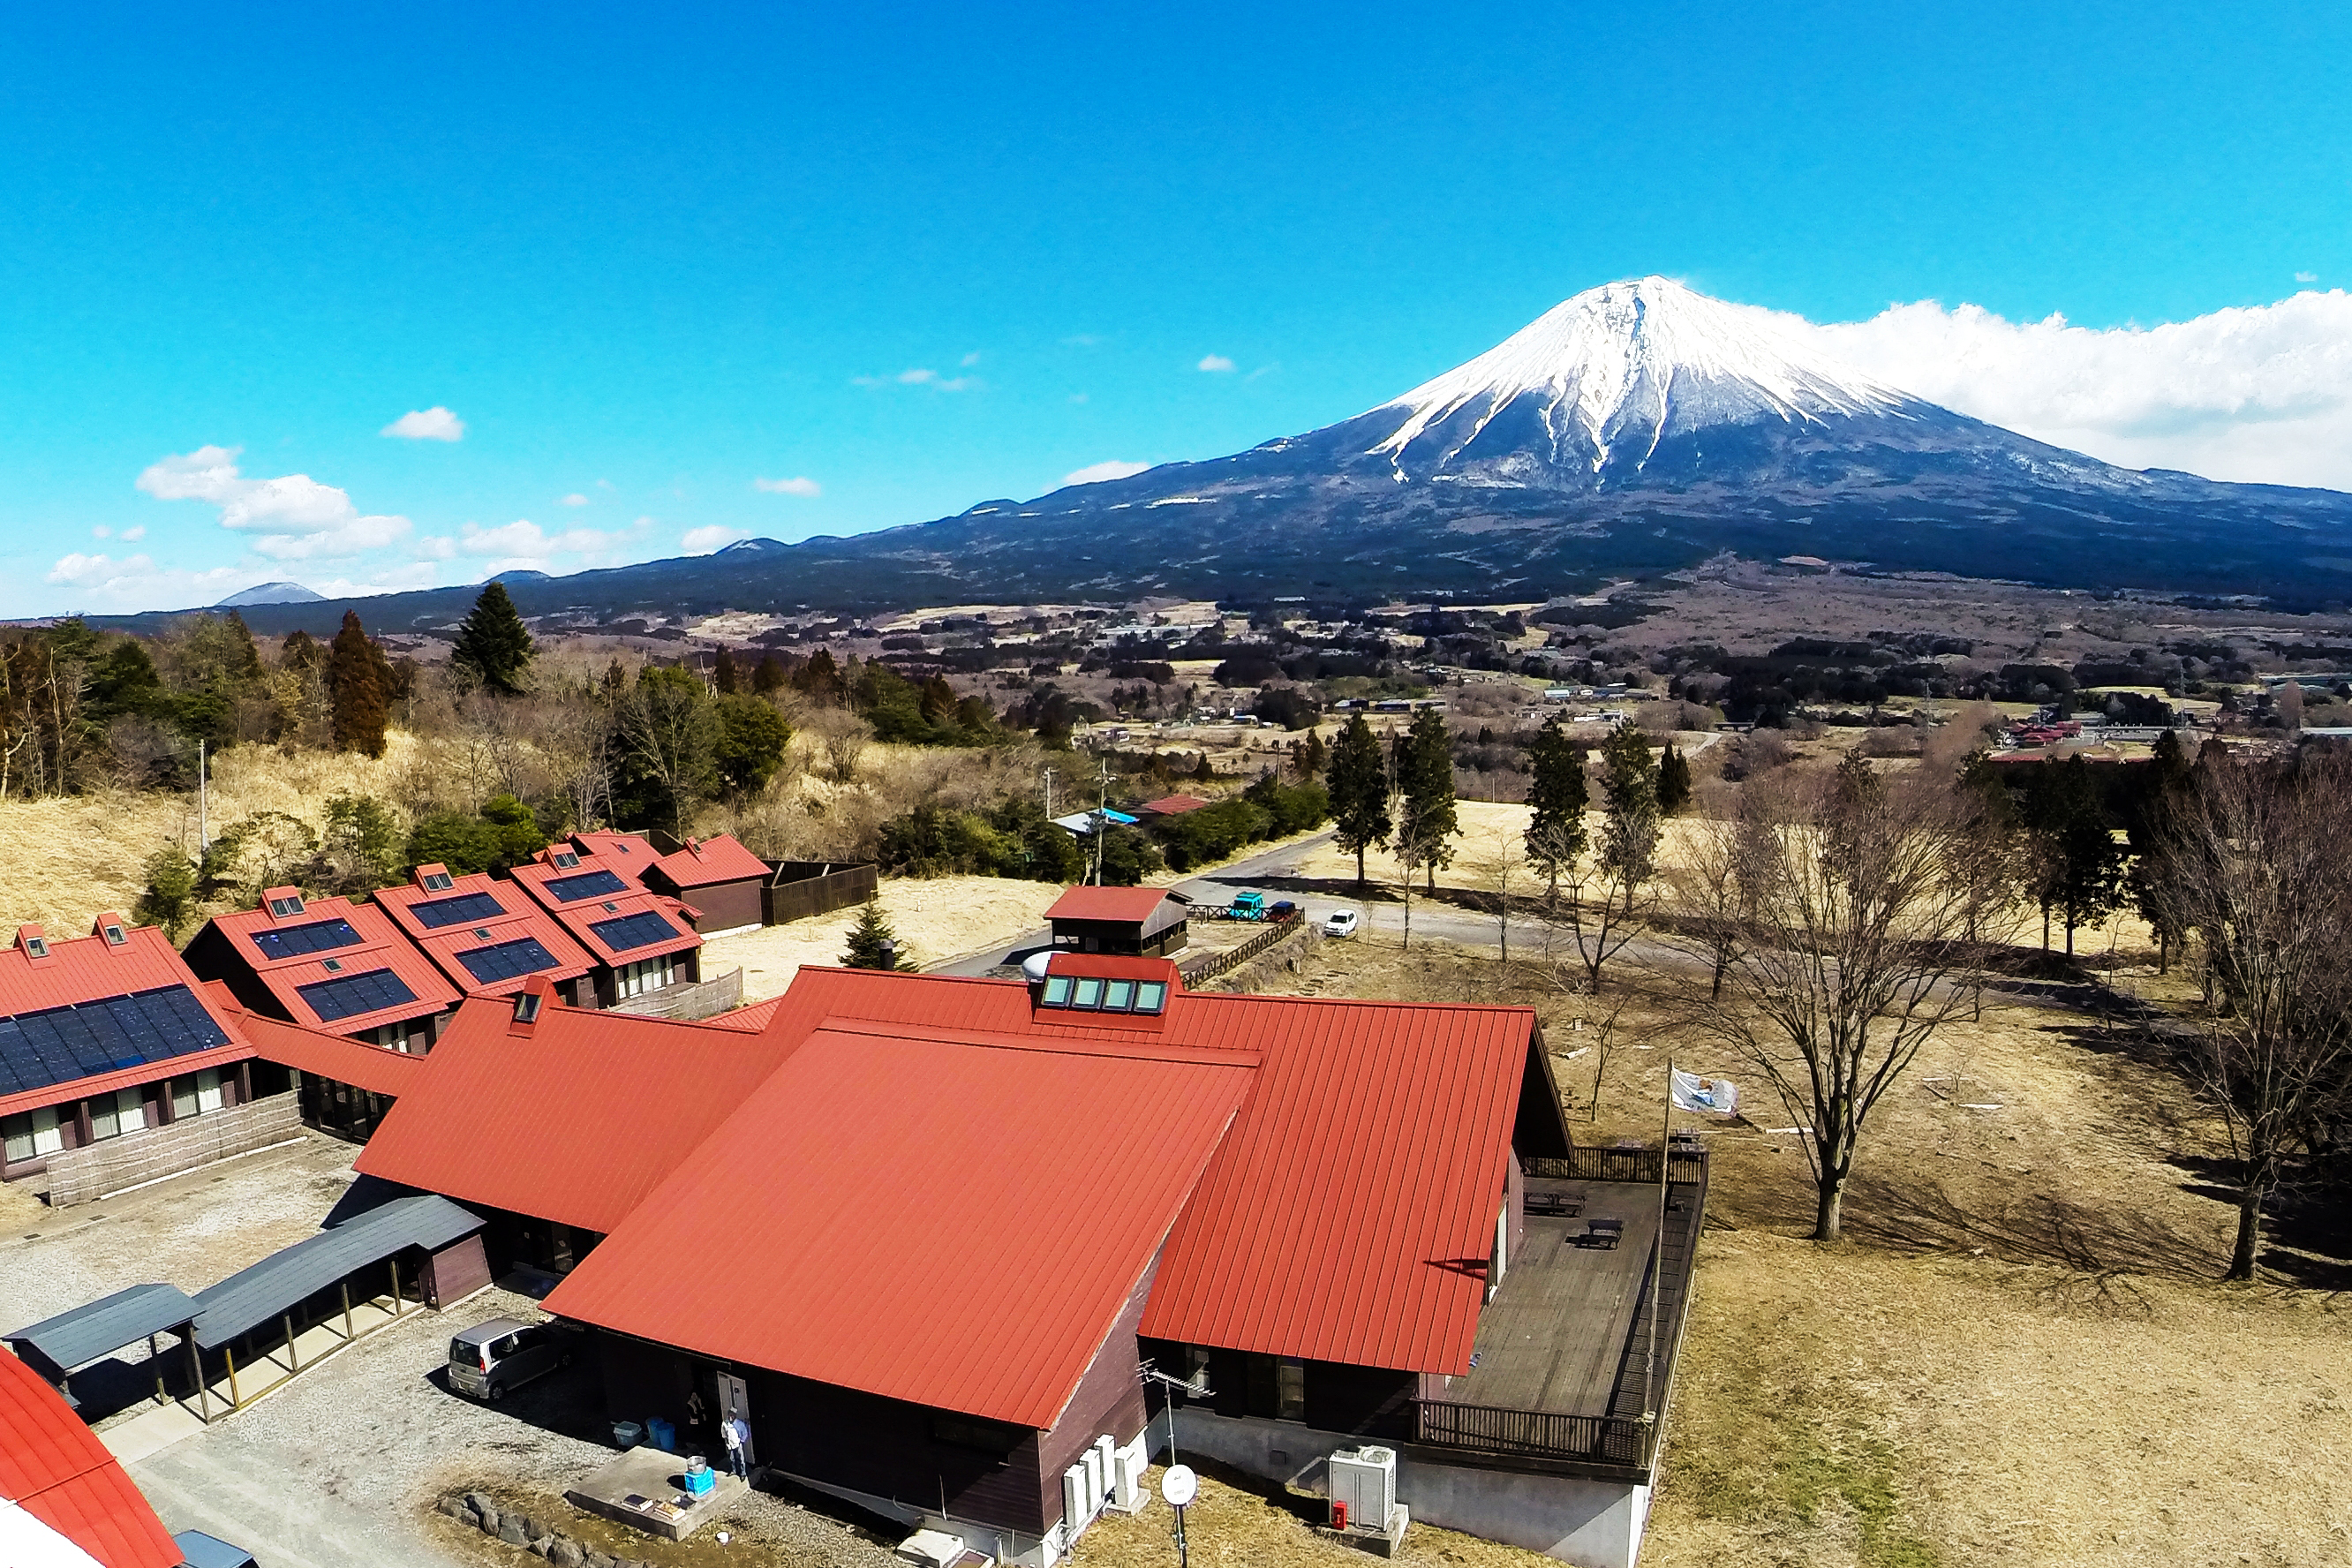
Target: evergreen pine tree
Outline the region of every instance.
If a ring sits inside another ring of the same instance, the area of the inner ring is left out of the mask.
[[[382,657],[370,642],[354,610],[346,612],[341,627],[331,643],[328,676],[332,694],[332,729],[336,748],[380,758],[384,752],[387,706],[378,667]]]
[[[764,656],[753,673],[752,689],[754,694],[764,697],[784,688],[788,683],[788,674],[782,663],[772,651]]]
[[[1643,733],[1631,724],[1620,724],[1602,749],[1604,824],[1599,858],[1602,868],[1622,879],[1630,910],[1634,890],[1654,874],[1656,847],[1661,835],[1656,766]]]
[[[1452,842],[1460,833],[1449,731],[1442,715],[1433,707],[1419,710],[1401,744],[1397,779],[1404,818],[1423,854],[1429,892],[1434,893],[1434,869],[1452,861]]]
[[[147,884],[131,913],[136,922],[161,927],[168,940],[175,942],[194,919],[197,868],[179,848],[167,847],[157,851],[146,863]]]
[[[514,696],[521,694],[530,664],[536,652],[535,643],[502,583],[494,581],[487,584],[461,626],[453,649],[452,663],[461,674],[499,695]]]
[[[1585,814],[1589,799],[1584,754],[1557,721],[1547,723],[1528,748],[1531,774],[1528,796],[1532,815],[1524,837],[1530,861],[1546,874],[1550,897],[1563,871],[1571,873],[1588,841]]]
[[[740,687],[738,667],[730,649],[722,645],[716,654],[713,673],[715,690],[719,695],[737,695]]]
[[[264,671],[259,653],[251,631],[237,609],[232,608],[225,617],[234,635],[239,649],[234,668],[229,672],[233,679],[241,684],[258,684],[264,677]]]
[[[914,970],[914,964],[898,949],[894,931],[875,896],[866,900],[848,937],[842,961],[844,967],[870,970]]]
[[[1658,760],[1656,789],[1658,809],[1663,816],[1676,816],[1688,805],[1693,791],[1692,774],[1687,759],[1669,741]]]
[[[1360,713],[1351,717],[1332,751],[1328,777],[1337,847],[1358,857],[1358,889],[1365,886],[1364,855],[1368,848],[1385,845],[1392,829],[1388,777],[1378,740]]]

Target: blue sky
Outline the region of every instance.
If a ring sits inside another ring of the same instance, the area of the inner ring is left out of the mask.
[[[469,582],[505,562],[569,570],[757,533],[789,539],[926,520],[992,497],[1035,495],[1089,465],[1213,456],[1356,413],[1488,346],[1573,291],[1648,271],[1824,322],[1871,321],[1895,302],[1940,301],[1929,331],[1887,332],[1877,372],[1986,332],[2023,358],[1943,395],[2133,461],[2181,458],[2224,476],[2331,483],[2352,376],[2352,12],[2274,5],[2251,20],[2188,6],[1150,7],[489,8],[398,7],[23,12],[0,68],[0,418],[7,431],[0,615],[184,605],[278,575],[322,585]],[[2273,346],[2191,399],[2215,447],[2165,445],[2176,418],[2090,405],[2010,408],[2021,377],[2063,403],[2092,363],[2137,382],[2210,359],[2252,322]],[[2204,321],[2170,359],[2127,328]],[[2215,316],[2315,293],[2299,316]],[[380,434],[411,412],[451,440]],[[2024,331],[2056,312],[2089,334]]]

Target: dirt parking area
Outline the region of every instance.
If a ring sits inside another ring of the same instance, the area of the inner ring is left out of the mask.
[[[968,953],[1044,926],[1045,911],[1064,891],[1060,885],[977,877],[884,879],[878,900],[897,935],[902,958],[925,965]],[[859,911],[853,909],[718,939],[706,943],[702,961],[706,975],[742,965],[746,1003],[782,994],[801,964],[837,965]]]

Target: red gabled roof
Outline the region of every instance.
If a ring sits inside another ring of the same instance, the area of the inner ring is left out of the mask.
[[[658,862],[659,857],[646,838],[637,835],[605,831],[572,833],[567,836],[570,845],[579,854],[603,858],[628,880],[640,883],[645,868]]]
[[[183,1555],[152,1508],[105,1446],[44,1379],[12,1355],[0,1351],[0,1494],[109,1568],[178,1568]]]
[[[1157,912],[1169,896],[1164,888],[1079,886],[1067,889],[1046,912],[1046,919],[1142,924]]]
[[[420,1083],[426,1058],[251,1013],[240,1012],[237,1025],[254,1047],[253,1054],[274,1063],[394,1099]]]
[[[646,891],[639,879],[653,859],[643,842],[635,842],[635,850],[647,853],[638,859],[601,851],[583,852],[573,847],[579,864],[559,868],[551,858],[567,847],[559,845],[512,868],[512,880],[564,929],[598,965],[614,966],[698,948],[702,941],[680,900]],[[677,933],[673,937],[626,949],[615,949],[593,932],[594,924],[646,912],[657,914]],[[565,902],[548,889],[551,883],[600,870],[609,870],[624,884],[618,890]],[[576,835],[581,843],[623,836]]]
[[[780,994],[700,1020],[707,1026],[741,1030],[753,1033],[763,1033],[783,1000]]]
[[[614,1229],[772,1068],[790,1046],[767,1035],[562,1005],[550,999],[527,1037],[510,1031],[513,1005],[500,999],[468,999],[425,1061],[418,1084],[401,1095],[355,1163],[362,1172],[446,1195],[598,1232]]]
[[[1255,1055],[1116,1041],[1032,1038],[834,1019],[817,1030],[548,1298],[549,1310],[616,1331],[878,1395],[1037,1428],[1053,1426],[1151,1260],[1248,1088]],[[712,1268],[680,1269],[680,1258],[719,1259]]]
[[[408,940],[425,952],[452,984],[467,995],[505,996],[523,988],[528,973],[488,983],[477,980],[457,956],[463,952],[527,938],[537,940],[555,962],[552,967],[536,972],[561,982],[586,974],[595,962],[555,919],[519,888],[482,873],[454,878],[448,890],[426,890],[418,879],[439,867],[420,867],[409,885],[380,889],[372,896]],[[427,926],[413,912],[416,905],[470,895],[488,895],[499,904],[501,914],[436,928]]]
[[[1166,816],[1181,815],[1203,808],[1212,803],[1206,799],[1191,795],[1178,794],[1147,803],[1137,808],[1138,813]]]
[[[683,847],[655,862],[660,873],[675,889],[687,889],[719,883],[750,880],[764,881],[771,874],[768,865],[729,834],[700,840],[688,839]]]
[[[787,1043],[831,1019],[862,1018],[1030,1035],[1258,1049],[1265,1058],[1257,1087],[1170,1242],[1147,1311],[1143,1332],[1159,1338],[1308,1359],[1457,1374],[1466,1371],[1485,1289],[1484,1266],[1504,1188],[1536,1023],[1530,1008],[1173,992],[1163,1017],[1120,1027],[1115,1016],[1032,1008],[1032,988],[1024,983],[803,967],[777,1011],[770,1037]]]
[[[0,1018],[177,986],[187,988],[228,1038],[221,1047],[0,1096],[0,1115],[13,1114],[243,1060],[255,1054],[241,1033],[241,1016],[194,975],[159,928],[129,926],[111,913],[100,916],[89,937],[47,940],[47,956],[33,960],[20,943],[0,950]],[[121,931],[125,940],[119,947],[100,934],[110,924]]]
[[[380,909],[338,897],[303,900],[300,912],[277,916],[268,906],[269,899],[296,889],[269,889],[262,908],[218,915],[208,923],[227,940],[206,947],[206,954],[225,951],[254,975],[295,1022],[337,1033],[357,1033],[442,1012],[457,1002],[460,994],[434,963]],[[412,1001],[331,1019],[321,1018],[301,994],[301,986],[343,979],[387,969],[415,994]],[[361,940],[355,945],[273,959],[254,942],[257,934],[337,920],[347,921]]]

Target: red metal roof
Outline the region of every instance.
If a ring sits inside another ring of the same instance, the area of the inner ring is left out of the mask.
[[[178,1568],[183,1555],[150,1505],[107,1448],[48,1384],[13,1355],[0,1352],[0,1497],[14,1502],[109,1568]]]
[[[1185,794],[1177,794],[1147,803],[1137,808],[1139,814],[1160,816],[1177,816],[1201,809],[1211,804],[1207,799]]]
[[[1157,912],[1169,895],[1165,889],[1082,886],[1069,888],[1045,913],[1048,921],[1066,920],[1142,924]]]
[[[47,939],[47,957],[33,960],[19,944],[0,949],[0,1017],[87,1003],[174,985],[188,987],[231,1043],[169,1059],[0,1097],[0,1116],[52,1105],[247,1059],[255,1054],[241,1032],[241,1016],[192,973],[160,929],[131,926],[110,914],[100,916],[89,938]],[[118,947],[96,933],[110,924],[122,931],[125,941]]]
[[[536,939],[556,962],[553,967],[537,972],[556,980],[570,980],[588,973],[596,962],[568,932],[563,925],[512,884],[501,882],[484,873],[454,878],[448,890],[426,890],[415,879],[407,886],[378,889],[373,897],[404,936],[428,955],[446,978],[466,995],[507,996],[522,988],[528,973],[486,984],[476,979],[457,956],[461,952],[527,938]],[[499,915],[437,928],[427,927],[412,910],[416,904],[483,893],[497,900],[502,911]]]
[[[596,857],[608,862],[623,876],[633,882],[638,882],[646,868],[658,862],[659,857],[647,840],[640,835],[608,832],[577,832],[567,836],[572,847],[581,855]]]
[[[403,1093],[355,1163],[362,1172],[446,1195],[603,1233],[614,1229],[772,1068],[790,1046],[773,1037],[636,1016],[566,1007],[551,998],[527,1037],[510,1031],[512,1004],[487,998],[466,1001],[431,1054],[416,1086]]]
[[[688,839],[681,848],[656,860],[656,867],[671,886],[681,890],[719,883],[747,880],[764,881],[771,874],[768,865],[729,834],[700,840]]]
[[[426,1058],[255,1014],[240,1012],[237,1026],[251,1043],[254,1054],[272,1062],[382,1095],[398,1098],[420,1082]]]
[[[558,867],[550,858],[564,847],[559,846],[512,869],[512,879],[601,965],[614,966],[699,948],[702,941],[678,900],[646,891],[639,879],[651,861],[646,845],[632,840],[641,858],[620,855],[613,845],[595,852],[572,851],[579,858],[576,867]],[[647,911],[657,913],[679,932],[676,938],[617,951],[596,936],[592,928],[595,923]],[[621,890],[564,902],[547,889],[551,882],[600,870],[610,870],[625,884]],[[620,838],[621,835],[575,835],[579,842]]]
[[[338,897],[304,900],[299,913],[272,914],[268,899],[294,889],[271,889],[261,908],[215,916],[208,924],[228,938],[224,943],[206,945],[206,953],[226,952],[254,974],[295,1022],[337,1033],[352,1034],[439,1013],[455,1004],[461,995],[429,958],[379,909]],[[301,995],[301,986],[389,969],[415,995],[414,1001],[331,1019],[322,1019]],[[253,943],[257,933],[334,920],[347,921],[361,939],[359,944],[273,959]]]
[[[1376,1002],[1175,991],[1161,1020],[1033,1009],[1026,984],[803,966],[777,1011],[769,1034],[782,1044],[830,1020],[861,1018],[1035,1036],[1258,1049],[1265,1058],[1259,1082],[1168,1247],[1143,1322],[1146,1334],[1202,1345],[1455,1375],[1466,1371],[1485,1287],[1484,1264],[1507,1178],[1522,1083],[1533,1056],[1535,1016],[1529,1008]]]
[[[549,1310],[611,1330],[844,1387],[1042,1429],[1053,1426],[1151,1260],[1250,1085],[1254,1054],[1116,1041],[1028,1038],[834,1019],[818,1029],[548,1298]]]
[[[765,1032],[783,998],[780,995],[757,1002],[701,1020],[707,1026],[741,1030],[753,1033]]]

